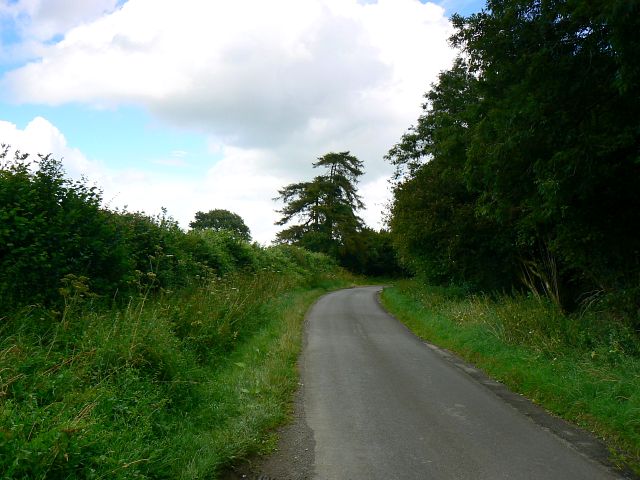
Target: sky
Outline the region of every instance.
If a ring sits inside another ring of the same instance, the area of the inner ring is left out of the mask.
[[[268,245],[278,230],[277,191],[289,183],[310,180],[318,173],[310,165],[325,153],[349,151],[364,162],[365,173],[358,184],[367,208],[359,213],[371,228],[382,228],[383,213],[390,198],[388,181],[393,168],[382,158],[420,114],[423,96],[440,71],[448,68],[457,53],[446,42],[453,31],[449,19],[454,12],[466,15],[482,10],[482,0],[250,0],[0,0],[0,142],[32,154],[51,153],[62,160],[69,178],[84,177],[101,189],[105,206],[156,215],[162,207],[186,229],[197,211],[225,208],[242,216],[256,241]]]

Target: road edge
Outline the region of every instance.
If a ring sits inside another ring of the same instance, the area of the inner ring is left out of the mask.
[[[511,391],[507,386],[491,377],[473,364],[461,358],[454,352],[440,347],[417,335],[383,305],[381,297],[383,290],[388,286],[384,286],[375,296],[378,304],[381,308],[428,348],[436,354],[474,380],[538,426],[552,434],[587,460],[602,466],[615,475],[627,480],[640,480],[640,476],[628,468],[618,468],[611,461],[611,454],[606,444],[591,433],[559,417],[554,415],[521,394]]]

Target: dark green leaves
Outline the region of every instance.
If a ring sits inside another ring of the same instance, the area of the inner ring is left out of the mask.
[[[555,277],[564,306],[574,306],[588,292],[636,291],[636,309],[640,302],[638,279],[640,268],[640,164],[640,89],[637,62],[640,3],[620,0],[581,1],[575,0],[490,0],[485,11],[466,17],[455,16],[452,43],[462,49],[463,55],[448,72],[444,72],[427,96],[422,115],[387,156],[398,168],[391,224],[395,239],[405,261],[416,271],[442,282],[464,282],[485,289],[516,286],[519,269],[538,278]],[[496,283],[491,272],[480,272],[491,264],[505,281]],[[530,288],[543,288],[548,281],[541,280]]]
[[[314,168],[323,168],[326,173],[316,176],[313,181],[290,184],[279,191],[278,199],[284,202],[283,208],[278,212],[283,215],[277,225],[285,225],[295,220],[299,221],[297,225],[293,225],[278,233],[277,238],[280,243],[293,243],[311,250],[326,253],[337,258],[339,249],[344,246],[347,239],[363,228],[362,220],[354,213],[364,206],[357,192],[358,177],[362,175],[362,162],[348,152],[326,154],[313,164]]]
[[[194,229],[209,229],[215,231],[228,231],[234,234],[239,238],[247,241],[251,240],[250,230],[239,215],[224,209],[214,209],[205,213],[200,211],[196,212],[194,221],[190,222],[189,226]]]

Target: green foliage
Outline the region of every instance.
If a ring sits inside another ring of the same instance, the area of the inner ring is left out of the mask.
[[[391,208],[390,225],[401,263],[409,270],[430,282],[441,284],[457,283],[472,289],[498,289],[510,287],[514,281],[516,264],[509,231],[499,229],[495,221],[477,216],[475,207],[480,194],[468,186],[465,180],[466,152],[471,141],[470,122],[473,117],[471,110],[477,98],[477,83],[462,60],[458,60],[452,70],[440,74],[439,81],[427,95],[423,113],[416,127],[412,127],[386,157],[397,166],[393,203]]]
[[[66,179],[61,163],[50,155],[40,156],[38,162],[31,162],[27,156],[16,152],[14,160],[7,159],[9,148],[4,146],[0,154],[0,308],[5,314],[30,304],[61,307],[62,299],[59,290],[67,276],[83,277],[95,301],[109,302],[112,298],[125,304],[131,296],[147,288],[156,291],[181,288],[204,278],[240,270],[256,271],[259,246],[248,244],[248,232],[214,228],[196,229],[186,234],[165,212],[155,218],[139,212],[111,211],[101,208],[101,194],[96,188]]]
[[[623,290],[625,301],[617,306],[638,327],[640,300],[640,236],[636,235],[640,219],[640,164],[638,160],[640,101],[637,63],[630,55],[638,52],[638,3],[610,0],[600,2],[489,0],[486,11],[466,17],[454,16],[453,44],[463,50],[463,55],[448,72],[443,73],[427,98],[422,116],[387,156],[399,168],[390,225],[402,259],[412,270],[440,283],[462,283],[485,290],[520,288],[523,284],[535,294],[544,294],[565,308],[574,309],[595,294],[615,300]]]
[[[98,190],[65,178],[60,162],[47,155],[32,164],[24,154],[7,161],[8,147],[4,147],[0,155],[0,447],[0,477],[5,478],[210,478],[236,457],[268,448],[268,432],[283,420],[296,381],[295,360],[300,345],[301,323],[306,308],[322,289],[345,285],[348,277],[330,257],[291,246],[263,248],[226,229],[195,229],[185,234],[165,212],[155,218],[139,213],[104,210]]]
[[[190,251],[201,255],[201,261],[221,266],[219,275],[196,279],[181,289],[153,291],[164,280],[163,268],[175,270],[170,254],[154,257],[154,278],[139,278],[140,291],[124,306],[105,309],[94,303],[85,277],[66,275],[61,292],[65,301],[62,312],[31,306],[4,318],[0,327],[0,470],[2,478],[211,478],[232,459],[268,448],[268,434],[285,416],[289,397],[296,385],[295,362],[300,343],[301,321],[310,302],[320,292],[308,293],[311,288],[345,285],[344,273],[327,256],[288,246],[265,249],[242,242],[228,232],[203,231],[181,236],[182,241],[195,242]],[[121,217],[134,226],[145,225],[149,218],[134,214]],[[152,243],[165,240],[165,249],[175,246],[169,240],[151,236]]]
[[[48,155],[39,157],[39,161],[29,162],[27,156],[16,152],[14,160],[7,159],[8,147],[4,146],[0,156],[0,309],[4,312],[18,305],[29,303],[50,303],[57,299],[61,280],[65,275],[72,274],[90,277],[93,290],[102,293],[110,292],[121,286],[129,267],[124,245],[119,241],[115,227],[110,220],[111,215],[100,208],[100,195],[96,188],[65,179],[60,162]]]
[[[276,200],[282,200],[286,205],[278,212],[283,215],[277,225],[285,225],[297,220],[297,224],[291,225],[277,234],[277,243],[295,245],[311,251],[324,253],[338,260],[340,264],[353,272],[360,274],[394,276],[402,273],[395,256],[395,252],[387,232],[376,232],[366,227],[356,212],[364,206],[356,188],[358,179],[363,173],[361,161],[347,152],[325,154],[313,164],[314,168],[325,168],[327,173],[315,177],[313,181],[290,184],[280,190]]]
[[[379,277],[397,277],[404,276],[405,272],[399,265],[397,258],[396,250],[393,245],[391,235],[387,230],[378,231],[365,227],[347,239],[339,251],[339,257],[342,265],[350,271],[360,275]]]
[[[280,212],[283,216],[277,225],[285,225],[295,219],[299,220],[299,224],[288,227],[277,234],[277,240],[281,243],[295,244],[313,251],[322,252],[337,258],[339,249],[362,228],[362,220],[354,213],[363,207],[361,199],[357,193],[356,186],[359,177],[363,174],[361,161],[347,152],[329,153],[321,157],[313,164],[314,169],[320,167],[328,170],[325,174],[316,176],[313,181],[291,184],[280,190],[278,199],[286,203]]]
[[[640,266],[640,245],[635,227],[640,220],[640,195],[637,187],[640,176],[638,158],[640,95],[638,83],[632,84],[622,76],[637,63],[621,54],[638,43],[628,30],[638,28],[638,3],[612,0],[585,5],[581,2],[547,2],[540,4],[511,1],[489,2],[491,12],[457,20],[458,32],[453,41],[465,49],[476,72],[481,69],[480,84],[483,98],[478,107],[482,117],[475,130],[474,145],[469,150],[469,162],[477,173],[469,178],[482,192],[478,210],[502,223],[508,220],[513,226],[521,250],[539,265],[543,262],[538,252],[548,252],[556,259],[562,288],[571,297],[575,288],[610,292],[637,283]]]
[[[206,212],[196,211],[195,220],[188,225],[193,229],[200,229],[198,230],[209,229],[215,231],[226,231],[234,233],[240,239],[247,241],[251,240],[250,230],[239,215],[224,209],[216,209]]]

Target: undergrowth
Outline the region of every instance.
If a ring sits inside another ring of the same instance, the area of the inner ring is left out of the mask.
[[[348,277],[324,256],[288,247],[264,248],[251,271],[239,271],[219,277],[213,276],[172,292],[154,292],[149,284],[125,305],[106,309],[87,292],[84,280],[75,277],[68,280],[63,312],[31,305],[2,320],[0,327],[0,477],[7,478],[210,478],[235,458],[272,447],[268,431],[284,419],[291,391],[296,387],[295,359],[299,346],[300,323],[307,307],[324,289],[344,285]]]
[[[1,479],[210,478],[236,458],[259,452],[274,445],[268,431],[284,418],[296,382],[295,359],[300,343],[301,320],[308,304],[324,290],[345,285],[352,280],[331,258],[286,245],[265,248],[232,231],[194,230],[185,233],[165,211],[156,217],[104,208],[99,189],[67,179],[60,161],[47,154],[33,159],[0,144],[0,475]]]
[[[549,302],[526,296],[503,296],[494,300],[483,296],[469,296],[458,289],[427,286],[415,280],[397,282],[393,288],[385,289],[382,299],[385,306],[419,336],[459,354],[514,390],[525,395],[548,410],[593,432],[609,445],[614,463],[628,466],[640,474],[640,339],[628,327],[594,308],[574,315],[566,315]]]

